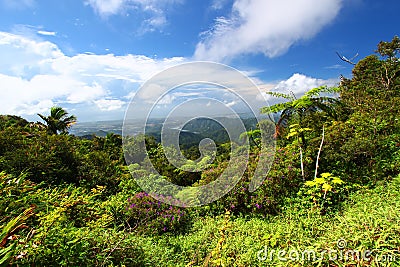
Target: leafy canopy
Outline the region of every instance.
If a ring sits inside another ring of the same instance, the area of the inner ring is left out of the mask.
[[[266,93],[275,97],[287,99],[288,101],[270,106],[265,107],[261,109],[261,112],[265,114],[281,113],[280,117],[276,125],[280,127],[287,127],[288,123],[292,118],[297,117],[301,121],[304,116],[310,113],[318,111],[324,111],[328,115],[334,117],[336,116],[335,109],[334,107],[339,103],[338,99],[322,95],[323,94],[330,94],[338,92],[339,88],[333,87],[322,86],[320,87],[314,88],[305,93],[304,95],[297,99],[293,93],[287,94],[275,92],[268,92]]]

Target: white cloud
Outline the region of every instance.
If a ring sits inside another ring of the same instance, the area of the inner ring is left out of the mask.
[[[142,34],[149,32],[152,32],[163,27],[163,26],[167,24],[167,20],[165,16],[159,12],[157,12],[158,14],[158,16],[153,16],[152,18],[145,20],[142,24],[141,28],[139,29],[139,33]]]
[[[32,39],[26,38],[20,35],[12,34],[4,32],[0,32],[0,43],[1,51],[0,51],[2,58],[0,65],[1,70],[2,68],[9,69],[9,67],[19,65],[29,65],[34,62],[39,63],[45,59],[53,59],[62,56],[63,54],[56,45],[50,42],[44,41],[37,41]]]
[[[325,85],[330,86],[334,86],[338,84],[338,80],[330,79],[327,80],[310,77],[303,74],[295,73],[289,79],[279,82],[271,91],[277,92],[288,93],[292,92],[297,97],[302,95],[311,89],[321,86]]]
[[[48,36],[55,36],[56,34],[56,32],[50,31],[38,30],[40,31],[37,31],[38,34]]]
[[[94,86],[86,85],[84,82],[72,79],[69,77],[53,75],[36,75],[30,81],[19,77],[5,75],[0,73],[0,89],[3,93],[0,102],[0,113],[24,115],[31,115],[43,110],[41,109],[51,107],[55,101],[58,101],[72,103],[80,103],[89,102],[93,100],[106,95],[106,91],[95,85]],[[45,102],[49,105],[45,107]]]
[[[33,40],[20,35],[0,32],[0,90],[1,94],[0,103],[0,114],[15,114],[23,116],[41,113],[55,104],[64,105],[72,105],[76,108],[78,119],[101,119],[102,111],[120,110],[125,103],[123,99],[134,94],[139,85],[161,70],[185,61],[185,58],[178,58],[154,59],[140,55],[115,56],[111,54],[105,55],[94,55],[80,54],[73,56],[66,56],[55,44],[45,41]]]
[[[95,11],[101,15],[105,16],[117,14],[123,8],[127,1],[123,0],[89,0],[85,2],[90,5]]]
[[[333,20],[339,12],[342,4],[342,0],[295,0],[235,0],[232,7],[232,11],[230,17],[221,17],[216,19],[215,24],[208,32],[202,34],[203,41],[198,42],[194,56],[197,59],[202,59],[218,61],[223,61],[228,60],[240,55],[262,53],[269,57],[274,57],[284,53],[295,43],[301,40],[305,40],[313,37],[325,26]]]
[[[96,100],[95,103],[99,108],[100,110],[105,111],[109,111],[121,109],[125,104],[125,102],[117,99],[102,99],[100,100]]]
[[[155,59],[140,55],[131,55],[119,56],[111,55],[80,54],[73,56],[67,56],[53,43],[47,41],[33,40],[20,35],[0,32],[0,114],[15,114],[23,116],[33,115],[32,119],[38,119],[34,114],[47,112],[54,104],[73,108],[73,115],[77,115],[79,120],[103,120],[112,113],[113,118],[123,117],[123,109],[131,97],[135,95],[138,87],[144,82],[157,73],[167,68],[188,61],[184,58],[176,58]],[[326,84],[333,84],[337,81],[317,79],[300,74],[295,74],[287,80],[273,85],[253,77],[258,72],[254,70],[247,72],[262,91],[272,90],[292,90],[298,95],[311,88]],[[198,98],[204,94],[221,98],[221,89],[210,87],[201,84],[187,87],[174,91],[160,102],[166,104],[175,103],[180,99]],[[211,81],[226,80],[237,86],[242,94],[255,101],[263,101],[255,98],[259,91],[242,83],[227,73],[205,69],[204,76]],[[139,95],[139,99],[144,103],[152,97],[157,96],[162,89],[154,86],[143,95]],[[239,101],[236,97],[222,96],[229,106],[238,106]],[[189,67],[183,72],[184,77],[193,75],[193,71]],[[165,81],[167,85],[173,84],[181,76]]]

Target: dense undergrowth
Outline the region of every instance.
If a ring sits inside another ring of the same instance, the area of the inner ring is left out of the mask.
[[[135,149],[144,139],[153,165],[165,177],[174,183],[184,185],[204,185],[216,179],[225,169],[230,159],[230,149],[241,149],[239,143],[218,143],[216,159],[203,172],[188,172],[177,169],[168,162],[162,146],[152,137],[137,136],[127,141],[133,165],[125,166],[121,136],[109,134],[104,138],[97,137],[87,140],[67,134],[68,125],[50,116],[44,117],[47,124],[29,122],[17,116],[0,115],[0,266],[281,266],[400,266],[400,124],[398,120],[400,112],[400,64],[397,56],[400,49],[400,40],[396,37],[390,42],[381,42],[378,46],[378,55],[367,56],[354,67],[352,79],[343,79],[337,88],[314,88],[298,99],[272,92],[276,97],[284,97],[288,101],[262,110],[267,113],[279,113],[280,117],[276,124],[277,147],[273,164],[262,185],[254,193],[248,190],[259,157],[262,126],[245,134],[250,140],[250,159],[240,180],[230,192],[220,199],[208,205],[195,208],[183,208],[166,204],[151,197],[140,189],[133,178],[145,178],[152,175],[144,167],[148,164]],[[184,154],[188,156],[187,167],[198,168],[193,162],[199,151],[194,147],[184,148]],[[338,93],[336,98],[329,97],[324,93]],[[53,112],[66,113],[59,108]]]

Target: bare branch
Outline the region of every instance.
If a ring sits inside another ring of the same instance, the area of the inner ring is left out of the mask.
[[[352,61],[357,57],[358,57],[359,54],[358,53],[355,55],[350,59],[346,58],[348,57],[343,56],[340,54],[338,53],[340,52],[336,52],[336,53],[341,60],[353,65],[355,65],[357,64]]]
[[[323,124],[322,133],[322,137],[320,145],[318,152],[316,161],[315,172],[314,179],[316,178],[318,173],[319,161],[320,155],[324,141],[325,135],[324,125]]]

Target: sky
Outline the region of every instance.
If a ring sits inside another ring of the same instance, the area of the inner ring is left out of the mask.
[[[399,33],[400,18],[398,14],[400,3],[396,0],[156,0],[0,0],[0,114],[15,114],[33,121],[39,121],[37,113],[48,114],[50,107],[56,105],[66,108],[68,112],[77,116],[79,121],[122,120],[132,97],[140,104],[137,95],[154,94],[149,90],[141,94],[136,94],[141,86],[155,75],[171,67],[195,61],[217,62],[231,66],[247,76],[264,92],[269,90],[292,91],[298,95],[311,88],[323,85],[333,86],[338,83],[340,75],[351,77],[352,65],[340,60],[336,52],[351,59],[356,54],[355,62],[373,53],[380,40],[389,41]],[[159,116],[173,106],[188,100],[208,95],[229,107],[241,104],[234,96],[227,96],[225,89],[215,90],[199,87],[174,89],[159,101]],[[277,100],[267,98],[268,102],[273,103]],[[200,107],[193,106],[193,111]]]

